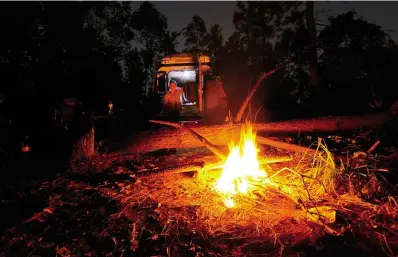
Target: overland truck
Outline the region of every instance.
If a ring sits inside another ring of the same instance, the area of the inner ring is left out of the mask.
[[[153,81],[153,93],[159,97],[163,102],[163,96],[169,91],[169,84],[171,80],[177,81],[178,86],[183,89],[187,102],[183,103],[182,108],[181,117],[182,121],[192,121],[203,120],[207,123],[215,124],[224,122],[228,116],[227,97],[224,90],[223,83],[218,79],[213,76],[210,56],[202,55],[198,56],[188,53],[181,54],[174,54],[163,58]]]

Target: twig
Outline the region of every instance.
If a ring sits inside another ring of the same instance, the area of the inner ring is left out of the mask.
[[[260,107],[257,111],[254,118],[254,123],[256,121],[258,113],[259,113],[263,106],[260,106]]]
[[[371,146],[372,147],[368,149],[370,150],[367,151],[367,154],[369,154],[374,151],[376,147],[380,144],[380,140],[379,140]]]
[[[369,171],[380,172],[389,172],[389,170],[387,169],[368,169]]]

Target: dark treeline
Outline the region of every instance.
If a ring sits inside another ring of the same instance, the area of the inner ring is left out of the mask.
[[[209,54],[214,60],[214,73],[224,81],[230,104],[230,108],[233,113],[261,72],[265,72],[283,63],[283,69],[265,81],[252,103],[253,113],[262,107],[261,113],[273,112],[273,118],[289,118],[303,113],[314,115],[327,115],[362,112],[389,106],[394,99],[395,73],[398,68],[398,47],[378,25],[367,22],[352,12],[329,18],[329,23],[322,26],[316,23],[313,2],[239,2],[232,18],[235,28],[233,35],[227,39],[223,39],[221,26],[206,24],[200,16],[195,15],[182,31],[169,31],[166,18],[149,2],[144,2],[134,11],[128,2],[4,2],[0,4],[1,33],[0,48],[0,92],[14,103],[14,108],[24,109],[24,112],[44,112],[64,97],[77,96],[93,109],[104,109],[108,100],[112,100],[117,107],[129,110],[131,117],[151,108],[138,108],[147,103],[145,85],[151,85],[156,66],[162,56],[176,52],[179,42],[183,42],[184,51]]]

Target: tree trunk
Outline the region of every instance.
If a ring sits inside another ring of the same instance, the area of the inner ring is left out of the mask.
[[[71,162],[77,162],[85,159],[89,159],[94,156],[95,156],[94,139],[94,128],[91,128],[87,133],[77,140],[77,141],[74,147],[71,157]]]
[[[149,95],[148,94],[148,68],[145,68],[145,83],[144,81],[145,85],[145,96]]]
[[[309,50],[309,76],[310,84],[313,86],[317,86],[319,82],[318,73],[318,59],[317,54],[316,27],[314,15],[314,2],[312,1],[306,1],[306,19],[307,29],[309,36],[310,41]]]
[[[94,134],[95,136],[94,129],[93,118],[89,114],[80,116],[80,121],[75,126],[74,131],[77,139],[75,142],[70,159],[70,163],[78,162],[85,159],[89,159],[95,155],[95,150],[94,143],[95,145]]]

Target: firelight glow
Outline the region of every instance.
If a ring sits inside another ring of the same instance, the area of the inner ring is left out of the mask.
[[[239,194],[247,194],[252,190],[251,181],[256,180],[261,180],[267,177],[266,171],[261,169],[258,159],[258,149],[255,142],[256,136],[252,131],[252,127],[248,125],[242,129],[240,144],[237,146],[230,147],[230,152],[223,168],[222,174],[217,182],[216,187],[217,191],[224,195],[223,201],[226,207],[232,208],[236,205],[233,197]]]

